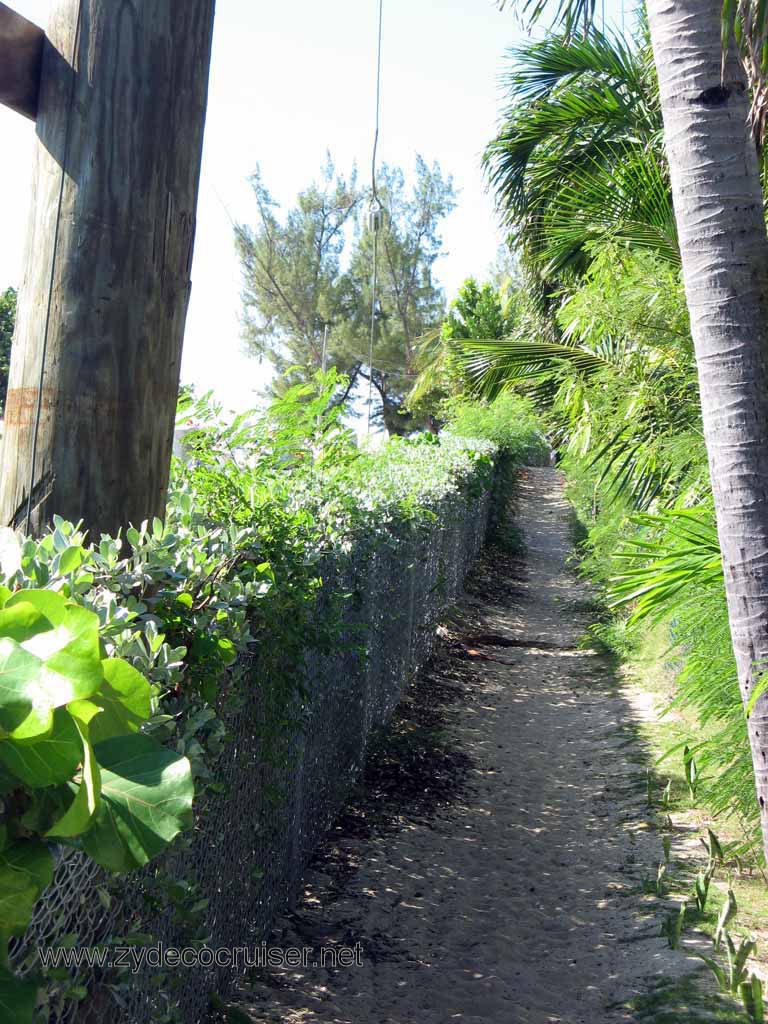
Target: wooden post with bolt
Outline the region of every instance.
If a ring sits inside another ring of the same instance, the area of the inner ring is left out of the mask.
[[[5,414],[0,487],[0,523],[24,528],[29,507],[31,532],[40,532],[55,514],[83,522],[93,538],[148,517],[164,516],[185,319],[188,305],[215,0],[155,0],[151,3],[116,4],[113,0],[56,0],[41,51],[37,104],[32,104],[34,60],[19,55],[18,72],[22,98],[13,108],[36,118],[37,142],[24,276],[20,292]],[[0,3],[0,57],[13,49],[11,12]],[[13,96],[13,83],[0,76],[0,103]]]

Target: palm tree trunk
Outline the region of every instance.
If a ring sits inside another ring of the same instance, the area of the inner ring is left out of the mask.
[[[649,19],[657,69],[685,286],[698,367],[704,427],[724,567],[731,633],[742,696],[745,704],[761,674],[768,666],[768,244],[756,150],[747,125],[749,99],[744,75],[738,61],[730,54],[722,76],[720,3],[713,0],[649,0]],[[768,696],[759,699],[748,724],[765,847],[768,852]]]

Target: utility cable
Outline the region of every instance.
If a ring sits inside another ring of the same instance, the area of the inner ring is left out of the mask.
[[[367,411],[367,435],[370,435],[372,410],[373,386],[373,357],[375,329],[377,282],[377,270],[378,226],[373,226],[373,258],[372,281],[371,318],[369,356],[369,371]]]
[[[372,200],[379,203],[376,182],[376,164],[379,133],[380,117],[381,60],[382,44],[382,32],[383,0],[379,0],[378,17],[377,62],[375,109],[375,129],[371,169],[372,191]]]
[[[371,199],[369,215],[369,225],[373,235],[373,253],[369,360],[369,380],[367,410],[367,435],[370,435],[372,412],[373,390],[373,357],[375,336],[378,278],[377,274],[378,234],[383,219],[382,206],[378,196],[376,181],[376,165],[380,120],[381,64],[382,38],[383,0],[379,0],[378,13],[377,62],[375,108],[375,127],[371,166]]]

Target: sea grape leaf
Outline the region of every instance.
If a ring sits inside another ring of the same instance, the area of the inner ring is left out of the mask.
[[[70,780],[82,758],[82,742],[74,721],[66,708],[57,708],[53,713],[53,727],[51,733],[32,742],[22,744],[0,740],[0,760],[13,775],[27,786],[37,788],[60,784]]]
[[[105,680],[97,694],[92,698],[94,703],[103,709],[101,714],[91,723],[91,737],[93,744],[124,734],[137,732],[141,724],[149,718],[151,711],[151,686],[145,677],[129,663],[119,659],[111,658],[102,660],[102,668]]]
[[[71,701],[91,697],[103,680],[97,615],[85,608],[67,604],[59,594],[25,591],[13,596],[0,612],[0,734],[12,735],[15,740],[34,740],[51,732],[53,725],[53,709]],[[53,628],[44,628],[48,621]]]
[[[53,875],[53,862],[48,848],[40,840],[27,840],[13,843],[0,853],[0,920],[4,932],[15,935],[23,934],[29,923],[35,904],[44,888],[51,882]]]
[[[21,603],[30,604],[49,620],[54,627],[62,623],[65,617],[67,604],[63,595],[57,592],[49,590],[20,590],[11,596],[7,601],[5,607],[11,608]]]
[[[65,689],[69,687],[71,694],[54,706],[90,696],[97,688],[103,678],[99,642],[99,617],[87,609],[75,605],[67,607],[64,618],[53,630],[37,634],[23,643],[24,648],[45,663],[45,675],[52,685],[55,681],[52,676],[62,677],[57,685]]]
[[[181,831],[192,826],[193,785],[190,764],[187,758],[161,746],[149,737],[138,733],[111,738],[94,745],[95,756],[100,767],[102,788],[100,805],[90,828],[83,837],[83,847],[96,862],[113,871],[129,871],[143,865],[160,852]]]
[[[1,796],[18,788],[19,780],[9,773],[2,763],[0,763],[0,796]],[[0,741],[0,745],[2,745],[2,741]]]
[[[101,709],[88,701],[78,701],[69,705],[82,745],[82,777],[77,787],[74,799],[64,815],[46,832],[46,836],[67,838],[76,836],[86,831],[98,808],[101,789],[101,778],[100,771],[89,736],[89,722],[101,713]]]
[[[53,627],[53,623],[31,602],[24,601],[6,605],[0,612],[0,635],[9,637],[21,643],[44,631],[50,631]]]
[[[0,1020],[11,1022],[15,1024],[32,1024],[35,1009],[37,994],[37,985],[33,982],[17,978],[7,969],[0,967]]]
[[[53,718],[52,707],[42,691],[40,679],[43,667],[40,659],[24,649],[18,642],[8,637],[0,637],[0,730],[7,735],[17,732],[29,738],[46,734],[52,727]]]
[[[64,551],[60,557],[58,569],[60,574],[65,575],[72,573],[82,564],[83,554],[82,549],[78,546],[71,546]]]
[[[20,823],[28,832],[42,835],[63,815],[72,798],[71,783],[56,786],[33,791],[31,801],[19,819]]]

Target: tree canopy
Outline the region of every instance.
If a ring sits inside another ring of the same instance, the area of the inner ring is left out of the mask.
[[[269,357],[279,375],[269,387],[277,393],[289,383],[308,379],[324,363],[347,376],[349,383],[337,400],[348,398],[355,390],[364,400],[370,385],[375,402],[371,418],[392,433],[404,433],[417,424],[403,404],[415,376],[416,340],[442,320],[445,299],[432,271],[441,250],[440,224],[455,206],[455,192],[450,177],[445,177],[437,163],[430,166],[418,156],[411,188],[402,169],[384,165],[378,173],[377,191],[386,213],[376,235],[378,284],[374,314],[373,360],[370,359],[374,232],[367,216],[369,194],[358,188],[354,171],[346,178],[337,173],[330,157],[319,180],[299,194],[296,205],[283,215],[258,172],[251,178],[259,216],[257,226],[237,225],[236,240],[243,271],[244,336],[248,352]]]
[[[12,338],[15,326],[17,293],[13,288],[7,288],[0,296],[0,417],[4,410],[7,392]]]

